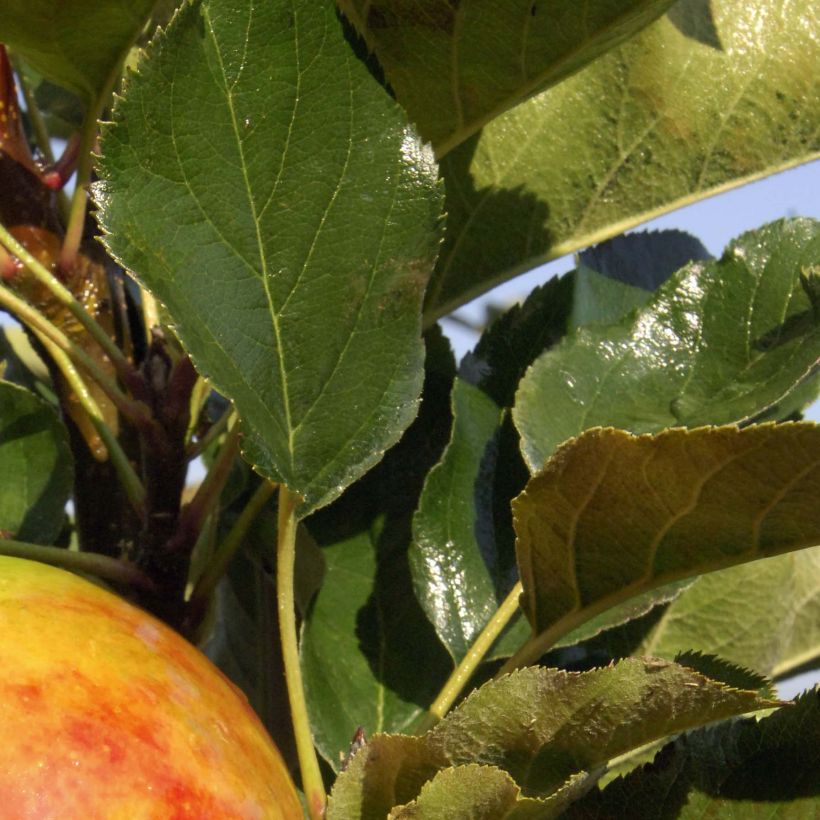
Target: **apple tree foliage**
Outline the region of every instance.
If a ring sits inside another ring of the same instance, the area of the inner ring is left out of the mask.
[[[801,418],[820,387],[820,222],[796,215],[737,236],[716,260],[695,237],[676,231],[623,233],[661,212],[817,157],[820,146],[820,13],[813,2],[670,0],[457,0],[115,0],[7,0],[0,24],[0,307],[21,321],[0,337],[0,550],[94,574],[203,645],[247,694],[295,768],[298,757],[308,813],[337,820],[380,818],[720,817],[807,816],[820,812],[820,692],[778,701],[773,682],[820,664],[820,427]],[[576,266],[496,317],[458,363],[436,322],[498,283],[571,252]],[[204,479],[187,476],[197,456],[206,464]],[[60,157],[51,154],[55,136],[68,140]]]

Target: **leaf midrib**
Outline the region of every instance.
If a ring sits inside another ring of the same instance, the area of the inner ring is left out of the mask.
[[[294,468],[294,436],[287,370],[285,366],[281,327],[270,287],[265,249],[251,183],[247,173],[247,164],[232,92],[225,81],[224,93],[240,158],[240,164],[242,176],[255,231],[259,258],[261,279],[267,302],[276,344],[276,356],[282,388],[282,400],[287,428],[289,467],[292,475]],[[209,6],[203,5],[203,15],[207,23],[207,31],[212,41],[219,63],[222,78],[227,82],[227,75],[220,46],[212,23]],[[295,110],[298,104],[301,75],[298,44],[294,49],[296,80],[297,85],[293,110],[295,115]],[[298,42],[298,15],[293,15],[294,40]],[[248,8],[249,24],[254,11],[254,2],[250,2]],[[282,165],[284,166],[289,140],[284,147]]]

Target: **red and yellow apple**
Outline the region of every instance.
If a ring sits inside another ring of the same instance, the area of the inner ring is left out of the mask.
[[[0,816],[13,820],[38,817],[65,820],[122,820],[204,818],[302,818],[300,802],[283,760],[242,694],[201,653],[161,622],[117,597],[68,572],[30,561],[0,556]]]

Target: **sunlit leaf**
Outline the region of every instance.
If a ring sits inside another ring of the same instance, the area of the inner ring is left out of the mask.
[[[444,458],[429,473],[413,523],[413,542],[410,554],[410,564],[417,596],[442,641],[456,661],[461,660],[478,634],[497,608],[501,569],[497,562],[492,504],[492,483],[497,457],[497,436],[502,412],[493,401],[477,388],[457,379],[454,384],[452,397],[454,425]]]
[[[536,634],[530,654],[535,657],[577,626],[626,599],[667,582],[820,543],[820,426],[805,422],[749,426],[742,430],[732,426],[691,430],[671,429],[656,435],[635,436],[615,429],[592,429],[562,446],[514,503],[518,561],[524,590],[520,603]]]
[[[627,316],[620,324],[583,328],[541,356],[526,374],[517,393],[514,419],[522,437],[522,451],[531,470],[537,470],[561,442],[593,426],[615,426],[638,433],[659,431],[667,427],[739,422],[766,412],[780,418],[779,404],[816,369],[820,356],[820,322],[815,321],[799,275],[803,266],[820,256],[820,223],[807,218],[775,222],[732,241],[719,261],[690,263],[664,284],[643,308]]]
[[[396,806],[388,816],[388,820],[400,820],[407,817],[416,820],[439,820],[445,816],[450,820],[510,820],[531,817],[541,820],[553,816],[545,801],[521,797],[519,788],[511,777],[501,769],[473,764],[467,764],[441,770],[423,786],[417,798],[404,806]]]
[[[820,693],[815,690],[802,696],[795,706],[787,705],[763,720],[746,719],[691,733],[673,742],[663,750],[652,764],[610,784],[602,791],[592,791],[572,807],[565,816],[570,820],[628,816],[640,820],[665,820],[712,817],[745,820],[816,817],[820,811]]]
[[[446,768],[477,763],[506,771],[527,797],[548,797],[555,808],[578,796],[580,778],[593,779],[610,759],[659,738],[772,704],[752,692],[737,690],[709,680],[687,668],[655,659],[630,659],[608,668],[579,673],[536,667],[526,668],[482,686],[424,736],[380,735],[371,738],[336,781],[329,806],[328,820],[383,818],[392,807],[416,799],[424,783]]]
[[[440,201],[432,153],[419,144],[403,113],[351,51],[332,3],[311,0],[206,0],[183,7],[126,89],[103,140],[102,182],[97,193],[109,248],[166,305],[197,366],[222,393],[233,400],[243,420],[243,452],[256,469],[304,497],[300,515],[329,502],[380,459],[416,415],[422,375],[419,305],[437,250]]]
[[[428,320],[445,314],[489,288],[544,261],[570,253],[690,201],[816,157],[819,151],[820,86],[814,81],[820,53],[818,8],[809,2],[679,0],[671,14],[552,89],[511,110],[445,157],[441,166],[447,189],[448,229],[440,260],[425,299]],[[709,41],[708,26],[716,35]]]
[[[554,0],[548,3],[518,0],[489,4],[480,0],[462,0],[458,3],[436,0],[338,0],[341,7],[376,54],[397,97],[408,110],[424,137],[432,142],[441,156],[497,115],[523,99],[560,81],[656,19],[671,5],[671,0],[588,0],[581,10],[573,0]]]
[[[820,658],[820,547],[728,569],[699,578],[670,605],[634,651],[671,658],[682,652],[693,650],[716,655],[768,676],[780,677]]]

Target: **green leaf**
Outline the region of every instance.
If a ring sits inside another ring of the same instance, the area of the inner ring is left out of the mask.
[[[820,324],[813,322],[810,304],[798,278],[802,264],[820,256],[820,222],[807,219],[779,221],[745,234],[729,245],[720,261],[690,263],[664,284],[646,306],[614,326],[583,328],[537,359],[520,384],[513,416],[522,437],[522,451],[531,471],[537,470],[561,442],[593,426],[617,426],[640,434],[670,427],[745,421],[764,412],[776,413],[777,405],[815,369],[820,355]]]
[[[88,100],[94,99],[111,83],[122,59],[147,22],[155,0],[9,0],[4,0],[2,16],[0,20],[0,40],[26,59],[36,70],[55,83],[70,89]]]
[[[403,806],[396,806],[388,816],[388,820],[400,820],[407,817],[416,820],[441,820],[444,816],[450,820],[511,820],[515,818],[533,817],[542,820],[553,815],[544,801],[520,797],[520,789],[506,772],[495,767],[468,764],[443,769],[422,787],[418,798]]]
[[[460,661],[496,609],[502,581],[496,555],[495,528],[492,513],[492,481],[497,458],[497,436],[502,412],[493,401],[477,388],[457,378],[452,391],[453,427],[450,440],[441,461],[429,472],[413,522],[413,540],[409,557],[416,595],[438,635],[454,659]]]
[[[309,0],[209,0],[183,7],[130,82],[105,135],[98,198],[109,249],[165,303],[199,369],[235,404],[243,420],[245,456],[260,472],[303,496],[301,515],[330,501],[376,463],[415,417],[422,378],[423,348],[420,337],[420,300],[437,251],[440,202],[432,153],[420,145],[399,109],[350,50],[332,3]]]
[[[328,820],[384,817],[391,807],[416,799],[424,783],[451,766],[477,764],[493,766],[507,772],[527,797],[549,797],[556,808],[577,795],[579,774],[594,778],[610,759],[660,738],[714,721],[774,704],[751,692],[737,690],[709,680],[690,669],[656,659],[628,659],[614,666],[578,674],[538,667],[523,669],[482,686],[424,736],[378,735],[370,739],[335,783],[328,809]]]
[[[820,426],[809,423],[767,424],[738,429],[734,427],[675,429],[638,437],[616,429],[592,429],[562,446],[514,502],[518,562],[524,591],[520,603],[536,634],[527,657],[536,657],[583,622],[628,598],[677,579],[814,545],[820,542]]]
[[[782,678],[802,666],[820,658],[820,547],[719,571],[699,578],[671,604],[634,650],[635,654],[649,654],[670,658],[688,650],[717,655],[735,664],[752,669],[763,675]]]
[[[362,533],[323,549],[327,573],[304,629],[301,651],[306,690],[316,746],[328,762],[337,770],[358,728],[363,728],[367,734],[382,731],[409,731],[441,686],[448,668],[439,646],[431,646],[431,629],[414,598],[405,562],[400,555],[379,553],[379,533]]]
[[[30,392],[6,382],[0,382],[0,522],[0,530],[17,540],[50,545],[59,533],[65,520],[65,506],[72,488],[73,464],[66,430],[54,410]]]
[[[721,658],[711,655],[705,655],[698,651],[688,651],[679,653],[675,659],[676,663],[697,671],[705,677],[719,681],[734,688],[758,691],[764,697],[774,698],[777,694],[770,680],[752,670],[732,664]]]
[[[406,731],[427,708],[452,669],[452,664],[415,597],[408,562],[412,519],[426,474],[439,458],[449,431],[448,403],[454,366],[447,342],[438,331],[428,335],[427,370],[423,402],[419,417],[381,463],[352,487],[338,501],[307,519],[305,525],[323,551],[326,575],[303,625],[301,648],[303,674],[316,746],[333,768],[337,770],[359,726],[367,733]]]
[[[522,304],[516,304],[499,316],[481,337],[475,349],[464,357],[459,371],[463,379],[479,387],[501,407],[512,407],[516,389],[525,371],[540,354],[557,343],[566,334],[568,318],[572,309],[575,291],[575,274],[552,279],[533,290]]]
[[[490,287],[538,264],[577,250],[681,205],[741,183],[811,159],[820,151],[817,124],[820,113],[820,92],[813,76],[820,57],[817,8],[809,2],[785,5],[777,0],[729,0],[708,4],[698,0],[680,0],[674,11],[708,22],[709,13],[723,48],[718,49],[667,16],[564,82],[505,114],[442,160],[442,173],[446,181],[448,224],[445,244],[425,301],[428,321],[447,313]]]
[[[760,818],[811,818],[820,814],[820,692],[814,690],[762,720],[748,719],[730,722],[683,736],[666,747],[651,764],[611,783],[602,791],[591,791],[566,813],[568,820],[591,818],[621,817],[626,806],[630,817],[639,820],[669,820],[680,818],[720,817],[730,820],[754,820]]]
[[[527,472],[511,454],[519,445],[506,428],[498,429],[500,410],[485,393],[503,406],[511,404],[517,384],[527,367],[545,349],[551,348],[563,335],[567,325],[599,322],[605,315],[616,319],[650,297],[650,292],[688,260],[709,256],[699,241],[677,230],[622,236],[580,254],[578,270],[535,289],[525,301],[502,314],[482,336],[474,352],[467,355],[461,365],[461,376],[474,382],[480,390],[457,382],[453,400],[454,424],[450,447],[429,479],[416,520],[415,544],[411,551],[417,594],[443,642],[459,660],[508,592],[514,578],[505,565],[506,544],[503,533],[512,525],[504,509],[525,484]],[[585,632],[566,637],[573,643],[647,609],[657,600],[654,594],[647,601],[627,604],[598,618]],[[493,649],[492,658],[513,653],[528,637],[528,627],[522,622],[509,628]],[[483,441],[478,428],[484,418]],[[442,584],[442,577],[450,577],[450,584]]]
[[[440,0],[339,0],[340,6],[376,54],[393,89],[427,140],[433,142],[440,157],[515,103],[553,85],[628,38],[657,18],[672,4],[670,0],[592,0],[580,11],[573,0],[554,0],[548,4],[524,0],[510,0],[493,5],[474,0],[452,3]]]
[[[653,292],[674,273],[689,262],[711,259],[710,255],[698,239],[682,231],[665,230],[621,235],[584,251],[579,255],[575,279],[575,292],[569,326],[574,329],[593,324],[603,325],[616,323],[632,310],[645,304]]]

